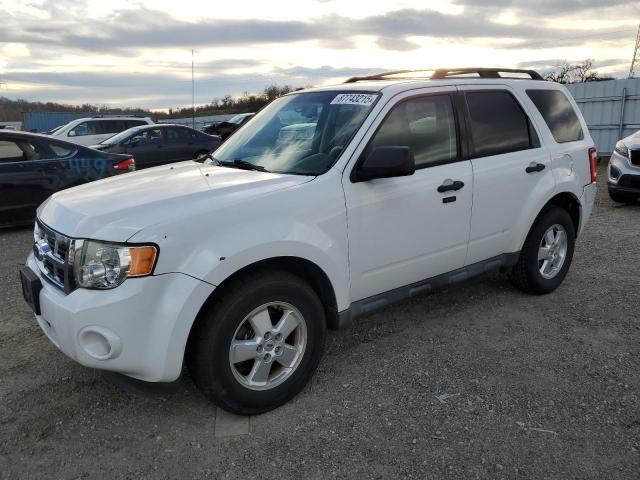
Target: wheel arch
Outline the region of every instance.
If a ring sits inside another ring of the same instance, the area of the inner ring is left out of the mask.
[[[198,326],[206,317],[206,312],[215,301],[232,285],[244,276],[250,275],[254,272],[267,270],[276,271],[285,271],[299,277],[310,285],[322,302],[324,309],[327,327],[331,329],[337,329],[339,320],[336,294],[328,275],[316,263],[304,258],[292,256],[278,256],[256,261],[237,270],[223,280],[208,297],[201,307],[191,327],[187,344],[187,349],[191,338]]]
[[[545,210],[551,206],[557,206],[567,211],[571,217],[574,227],[574,231],[577,237],[580,230],[582,214],[582,207],[579,198],[573,193],[568,191],[564,191],[551,196],[535,210],[533,211],[525,228],[521,230],[521,237],[519,237],[519,242],[516,246],[518,252],[522,249],[528,235],[536,221]]]

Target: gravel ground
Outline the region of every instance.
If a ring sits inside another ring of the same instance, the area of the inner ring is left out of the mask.
[[[573,265],[563,285],[550,296],[527,296],[513,289],[501,274],[487,275],[449,290],[394,306],[359,320],[351,330],[330,333],[326,353],[315,377],[297,398],[278,410],[256,417],[235,420],[249,427],[249,435],[219,436],[216,422],[226,417],[205,401],[187,379],[169,399],[149,399],[128,394],[105,381],[100,373],[77,365],[60,353],[41,333],[21,296],[17,274],[30,246],[31,230],[0,230],[0,478],[306,478],[554,478],[607,479],[640,478],[640,303],[637,292],[640,281],[640,205],[620,206],[610,202],[603,184],[587,232],[579,240]]]

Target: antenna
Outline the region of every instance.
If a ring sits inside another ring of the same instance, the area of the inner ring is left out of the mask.
[[[636,68],[640,68],[640,24],[638,28],[635,45],[634,50],[628,78],[634,78],[636,73]]]

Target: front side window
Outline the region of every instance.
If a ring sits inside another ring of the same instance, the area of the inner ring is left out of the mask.
[[[93,121],[89,121],[87,122],[83,122],[79,124],[71,130],[69,131],[68,136],[72,137],[73,136],[78,136],[97,135],[98,133],[97,126],[97,122]]]
[[[20,148],[16,142],[12,141],[0,141],[0,161],[5,162],[19,161],[28,160],[27,156],[24,154],[24,150]]]
[[[573,107],[564,93],[558,90],[548,90],[527,90],[526,92],[544,119],[552,134],[556,142],[561,143],[576,141],[584,139],[584,135],[581,123]]]
[[[216,161],[226,166],[246,167],[247,163],[272,172],[308,175],[318,175],[328,170],[338,158],[371,110],[379,96],[371,92],[326,91],[291,94],[275,100],[226,141],[215,153]]]
[[[454,160],[458,157],[455,121],[451,99],[448,95],[437,95],[406,100],[396,105],[385,119],[365,151],[365,156],[374,148],[378,146],[406,146],[410,148],[414,156],[417,168],[446,163]]]
[[[531,137],[529,120],[520,106],[512,95],[505,91],[483,91],[479,92],[467,92],[465,95],[471,122],[471,135],[473,142],[475,157],[502,154],[531,148],[534,143]]]
[[[7,141],[0,141],[0,161],[5,162],[43,160],[62,158],[69,156],[77,150],[73,146],[40,140],[22,139]]]
[[[161,142],[163,140],[162,129],[147,129],[132,136],[128,143],[138,145],[142,145]]]

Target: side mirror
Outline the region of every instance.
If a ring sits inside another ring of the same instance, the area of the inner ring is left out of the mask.
[[[415,160],[410,148],[402,146],[380,146],[374,148],[365,159],[356,172],[354,181],[357,182],[370,180],[378,178],[385,178],[414,175],[415,169]]]
[[[127,146],[132,147],[138,146],[140,143],[140,139],[138,138],[133,138],[127,142]]]
[[[72,130],[68,132],[68,136],[71,137],[75,137],[76,135],[76,134],[75,130]]]

